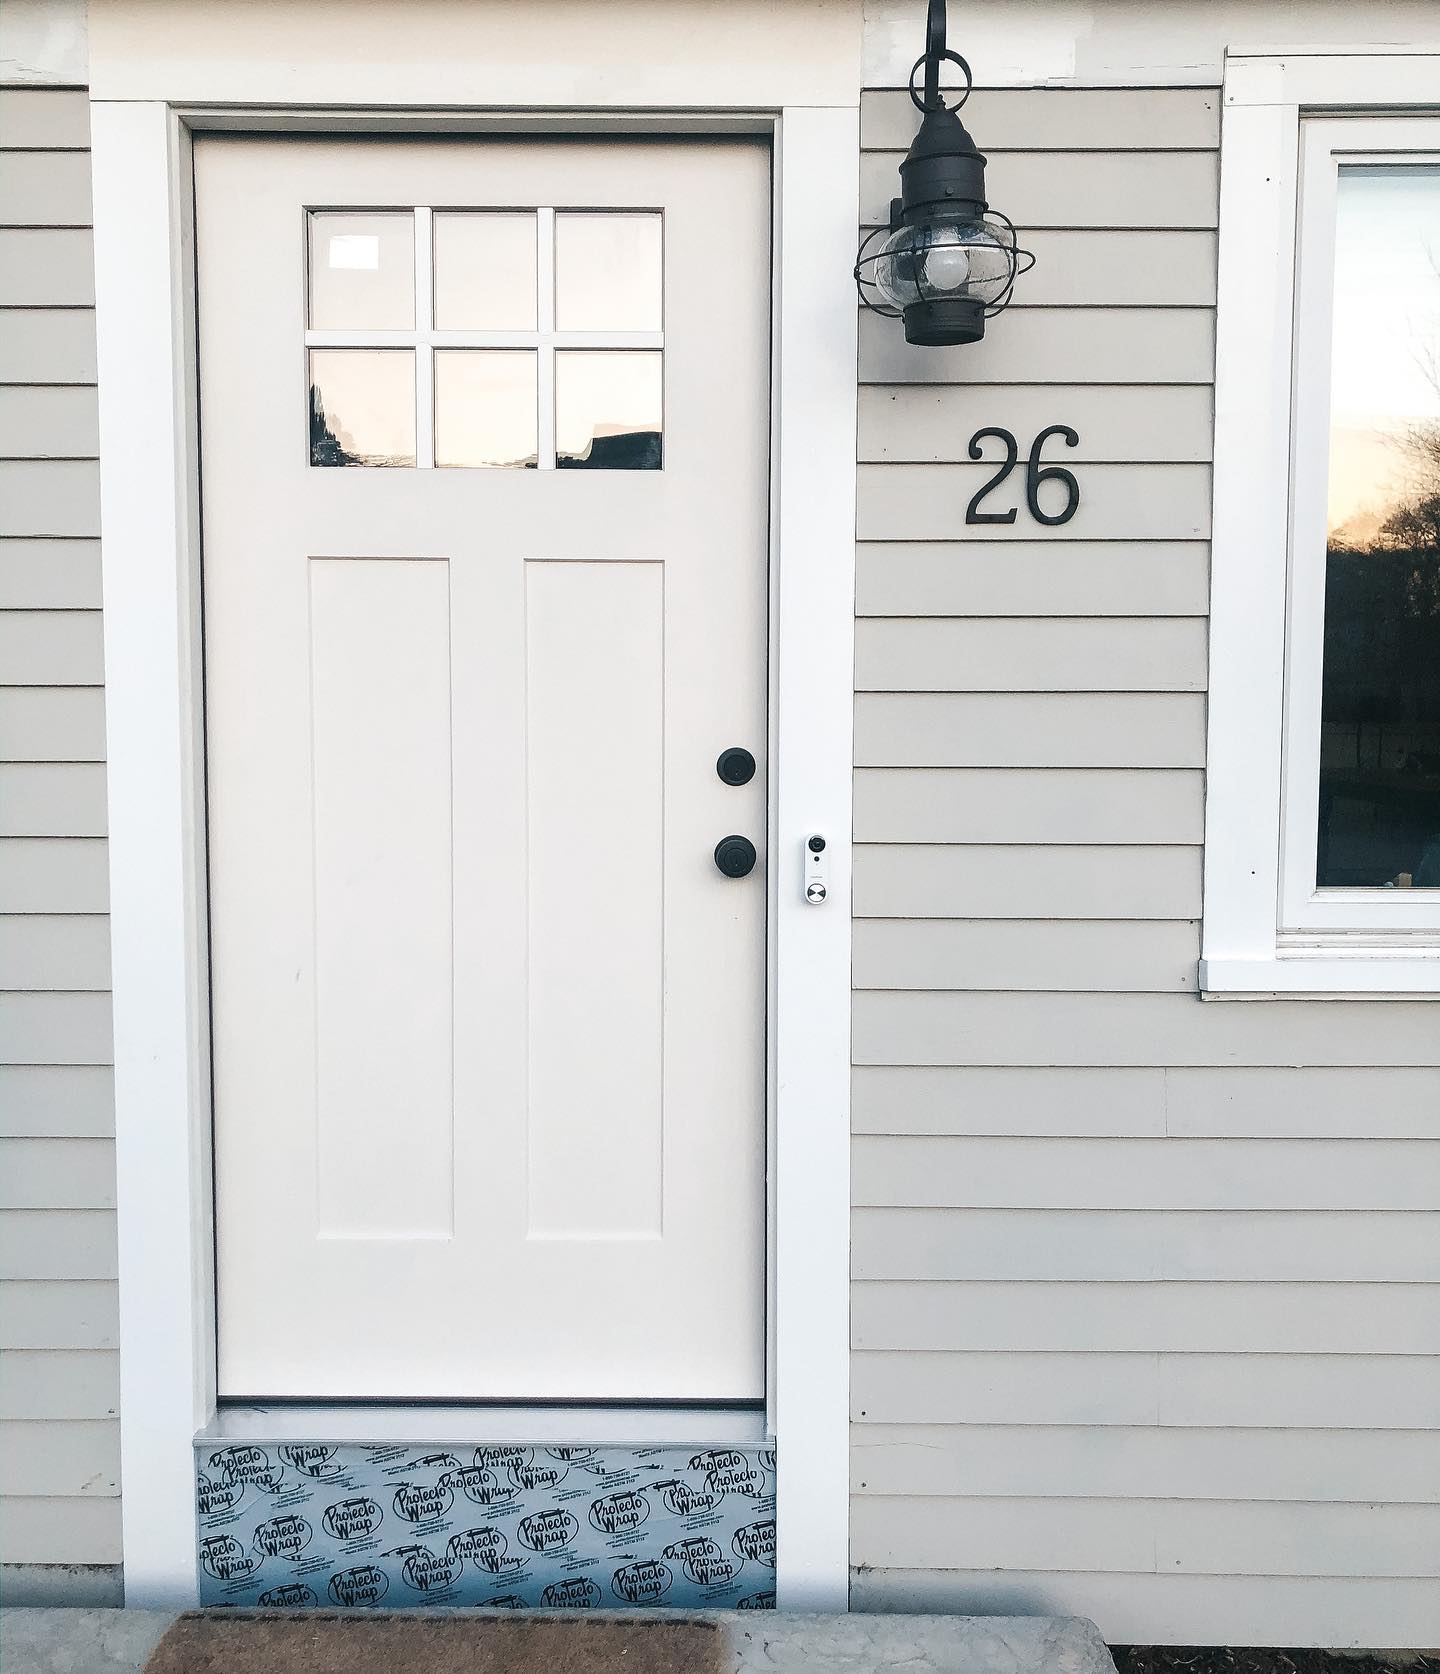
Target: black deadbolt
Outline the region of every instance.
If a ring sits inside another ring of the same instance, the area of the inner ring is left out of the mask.
[[[731,878],[744,877],[753,870],[757,859],[757,852],[752,842],[743,836],[730,835],[721,839],[714,851],[715,864],[722,874]]]
[[[724,750],[716,761],[716,770],[719,777],[726,785],[740,786],[749,782],[754,776],[756,769],[755,757],[748,750],[740,747],[734,747]]]

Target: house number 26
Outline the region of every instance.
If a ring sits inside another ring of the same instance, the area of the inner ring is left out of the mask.
[[[1069,426],[1058,424],[1043,429],[1035,438],[1025,468],[1025,498],[1030,515],[1042,525],[1057,526],[1069,522],[1080,505],[1080,485],[1071,471],[1061,466],[1042,462],[1042,448],[1052,436],[1061,436],[1069,447],[1078,446],[1078,433]],[[969,458],[979,462],[983,457],[982,441],[992,437],[1002,443],[1006,451],[1004,460],[997,472],[983,484],[968,503],[965,519],[966,525],[1013,524],[1019,514],[1016,507],[1001,511],[982,511],[981,506],[986,497],[1001,484],[1014,468],[1018,459],[1018,445],[1015,436],[1003,427],[987,426],[976,431],[968,443]],[[1049,513],[1041,507],[1039,495],[1042,485],[1051,482],[1063,485],[1066,497],[1062,510]]]

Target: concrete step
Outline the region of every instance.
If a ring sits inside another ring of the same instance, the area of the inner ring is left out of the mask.
[[[721,1622],[728,1634],[735,1674],[914,1674],[1115,1674],[1113,1662],[1096,1626],[1084,1618],[980,1617],[854,1613],[848,1615],[728,1611],[675,1613]],[[6,1674],[137,1674],[176,1613],[118,1609],[12,1608],[0,1610],[0,1669]],[[479,1617],[492,1614],[479,1610],[446,1612]],[[574,1620],[573,1612],[548,1613]]]

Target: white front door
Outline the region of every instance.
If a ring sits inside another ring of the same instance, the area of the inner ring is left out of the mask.
[[[197,231],[220,1392],[232,1397],[745,1401],[764,1390],[764,898],[769,228],[769,152],[752,142],[205,140],[196,143]],[[731,834],[762,851],[748,876],[725,875],[714,851]],[[734,784],[716,768],[723,751],[750,751],[756,772]]]

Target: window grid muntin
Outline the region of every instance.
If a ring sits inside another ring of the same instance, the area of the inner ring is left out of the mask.
[[[533,212],[537,218],[537,328],[533,330],[443,330],[434,325],[433,224],[435,206],[410,206],[415,220],[415,330],[316,330],[310,328],[310,217],[321,214],[398,213],[398,206],[326,205],[307,207],[305,283],[305,351],[315,348],[413,348],[416,353],[416,469],[434,469],[434,354],[437,349],[535,349],[538,362],[538,470],[555,470],[555,352],[560,349],[664,351],[665,263],[664,211],[654,206],[564,206],[560,212],[650,214],[660,217],[662,328],[654,331],[560,331],[555,326],[555,264],[554,245],[556,206],[497,205],[493,206],[441,205],[443,212],[512,214]],[[489,467],[445,467],[449,469],[493,469]]]

